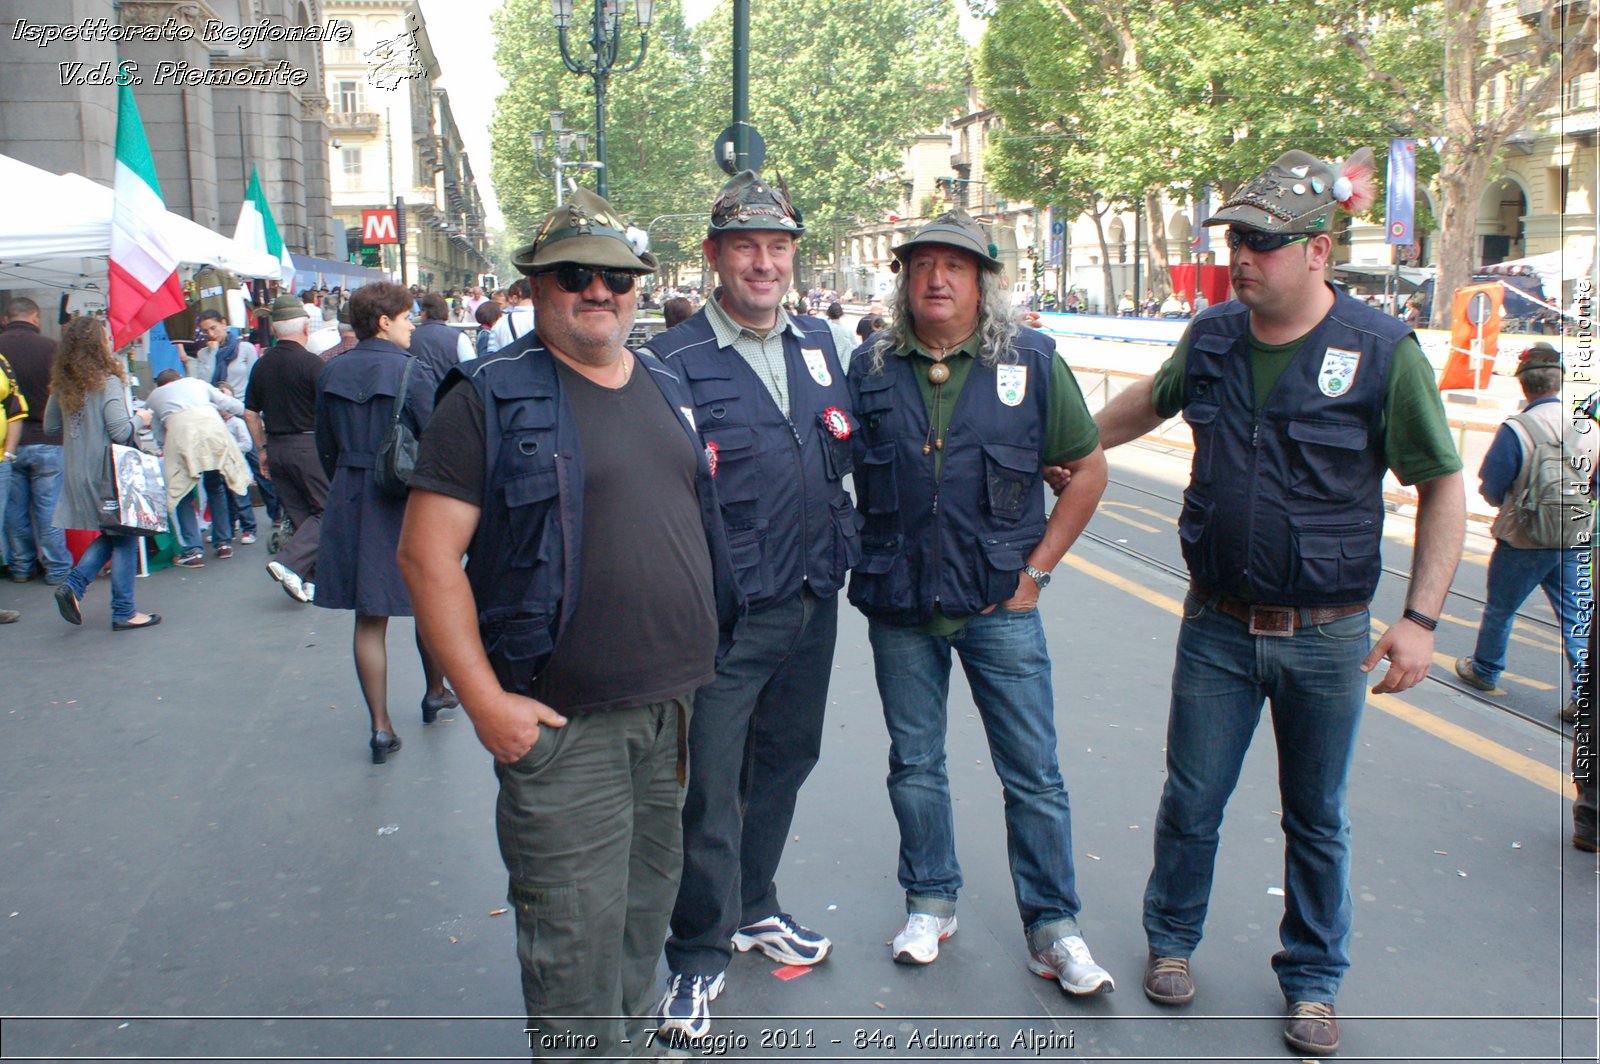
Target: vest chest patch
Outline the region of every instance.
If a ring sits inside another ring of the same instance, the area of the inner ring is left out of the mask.
[[[821,386],[826,387],[831,386],[832,380],[823,352],[819,349],[802,349],[802,355],[812,378]]]
[[[1020,405],[1026,395],[1028,368],[1022,365],[1001,365],[996,367],[997,371],[996,381],[997,395],[1001,402],[1008,407],[1015,407]]]
[[[1326,351],[1318,376],[1318,386],[1322,394],[1331,398],[1340,396],[1348,392],[1351,387],[1362,354],[1358,351],[1329,347]]]

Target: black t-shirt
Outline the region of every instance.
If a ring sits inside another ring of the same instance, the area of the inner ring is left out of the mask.
[[[297,343],[281,340],[263,355],[252,370],[245,400],[246,408],[262,414],[267,434],[283,434],[309,432],[314,430],[317,380],[326,363]]]
[[[559,379],[575,415],[584,466],[583,533],[579,600],[547,666],[534,685],[533,696],[566,714],[648,704],[691,692],[713,679],[718,631],[709,552],[694,483],[698,457],[676,414],[638,363],[625,387],[603,388],[558,362]],[[428,425],[411,485],[482,506],[486,439],[483,408],[475,389],[458,385],[439,403]]]

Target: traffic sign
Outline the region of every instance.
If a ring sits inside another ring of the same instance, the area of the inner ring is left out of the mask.
[[[1488,321],[1490,316],[1493,312],[1493,303],[1491,297],[1486,293],[1480,292],[1475,294],[1469,299],[1466,310],[1467,319],[1475,326],[1481,326]]]
[[[362,211],[362,245],[373,246],[384,244],[396,244],[400,242],[395,209],[369,209]]]
[[[736,174],[740,168],[737,163],[734,142],[736,126],[730,125],[717,139],[714,146],[714,158],[717,164],[722,170],[730,175]],[[758,131],[753,126],[747,128],[747,157],[746,168],[759,171],[765,160],[765,143]]]

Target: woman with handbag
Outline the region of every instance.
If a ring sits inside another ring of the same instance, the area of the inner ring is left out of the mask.
[[[350,320],[359,342],[349,351],[328,363],[319,378],[314,433],[319,456],[329,478],[312,600],[316,606],[356,611],[353,651],[357,676],[371,719],[370,751],[373,763],[381,764],[402,746],[387,709],[387,627],[390,616],[414,616],[395,558],[405,507],[403,485],[388,484],[391,467],[384,443],[405,429],[413,439],[420,435],[434,407],[430,375],[412,371],[416,361],[407,352],[414,327],[409,316],[413,297],[403,286],[377,282],[355,290],[347,301]],[[458,703],[419,635],[417,644],[427,684],[422,704],[423,724],[435,722],[438,712]]]
[[[45,432],[63,434],[63,482],[53,521],[56,527],[100,532],[54,594],[62,617],[72,624],[82,624],[80,600],[109,558],[111,565],[111,615],[113,631],[132,631],[160,624],[161,615],[138,613],[133,597],[137,562],[137,535],[102,528],[102,506],[106,489],[107,456],[112,443],[140,447],[139,429],[149,425],[149,410],[133,411],[127,372],[113,351],[109,329],[101,319],[81,316],[66,325],[53,365],[50,394],[44,417]]]

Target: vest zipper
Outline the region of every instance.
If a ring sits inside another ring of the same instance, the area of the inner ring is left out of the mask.
[[[806,484],[803,451],[803,441],[791,417],[785,414],[785,419],[796,445],[795,455],[797,468],[797,480],[799,487],[801,546],[802,550],[801,563],[803,585],[809,585],[809,552],[807,528],[808,502],[806,496]]]

